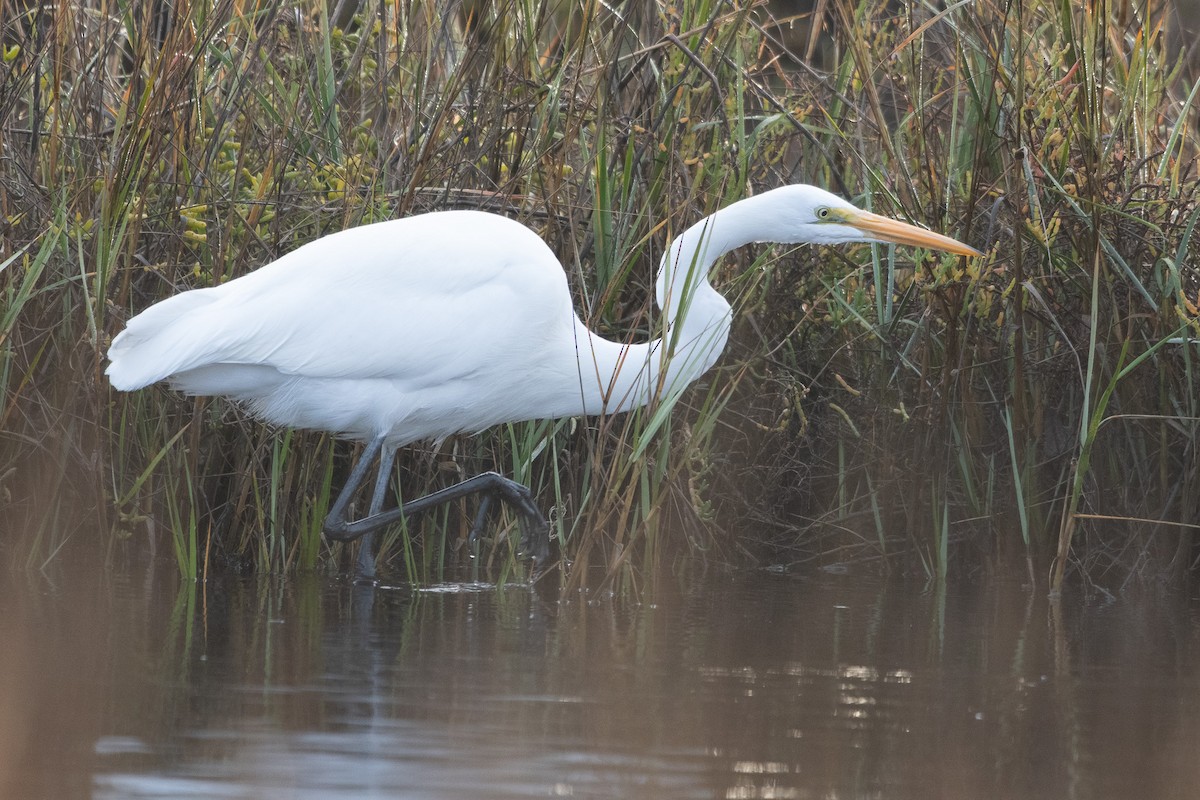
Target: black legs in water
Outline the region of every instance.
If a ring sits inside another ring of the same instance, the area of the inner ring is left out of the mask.
[[[539,565],[547,561],[549,549],[549,526],[533,501],[530,489],[494,472],[484,473],[386,511],[382,509],[396,449],[384,446],[384,437],[379,437],[369,442],[323,524],[324,535],[338,541],[351,541],[360,537],[366,537],[360,547],[356,571],[359,577],[374,578],[374,533],[407,517],[470,494],[482,494],[479,509],[475,517],[470,535],[472,542],[481,533],[492,498],[497,497],[512,506],[519,515],[522,534],[520,548]],[[377,455],[380,463],[367,516],[357,520],[348,520],[346,516],[350,502]]]
[[[368,519],[375,517],[381,512],[386,495],[388,481],[394,464],[395,450],[391,448],[376,447],[380,452],[379,457],[380,461],[368,511]],[[365,534],[359,548],[355,573],[357,577],[372,579],[375,575],[375,566],[376,536],[374,532]],[[337,514],[344,521],[348,502],[365,472],[359,473],[357,464],[351,478],[341,493],[323,527],[325,534],[329,535],[332,522]],[[374,457],[374,453],[369,447],[360,460],[360,464],[368,466]],[[358,480],[354,481],[354,475],[358,475]]]

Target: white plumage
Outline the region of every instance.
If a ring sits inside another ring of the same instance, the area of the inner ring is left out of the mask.
[[[515,417],[514,398],[539,390],[545,404],[563,383],[565,367],[578,374],[569,340],[574,316],[563,270],[545,244],[529,229],[511,220],[481,212],[451,211],[362,226],[323,237],[246,276],[217,287],[181,293],[134,317],[110,348],[108,373],[114,387],[129,391],[164,379],[188,394],[225,395],[243,402],[256,414],[279,425],[332,430],[364,441],[387,431],[392,446],[464,431],[473,432]],[[558,344],[561,352],[547,353],[525,373],[511,370],[515,342]]]

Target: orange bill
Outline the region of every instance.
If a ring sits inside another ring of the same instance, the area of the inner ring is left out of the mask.
[[[903,222],[865,211],[846,212],[844,223],[859,229],[872,238],[882,241],[927,248],[967,256],[979,256],[983,255],[980,251],[955,239]]]

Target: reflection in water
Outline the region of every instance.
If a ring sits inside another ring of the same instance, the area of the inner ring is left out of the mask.
[[[1200,780],[1200,603],[1171,595],[1052,605],[1015,585],[982,581],[938,591],[862,575],[794,578],[758,573],[678,577],[653,585],[638,602],[582,595],[561,601],[540,590],[469,585],[371,590],[319,577],[220,580],[182,586],[158,573],[136,579],[85,572],[50,583],[7,580],[0,597],[0,797],[483,798],[551,796],[631,798],[1192,798]]]

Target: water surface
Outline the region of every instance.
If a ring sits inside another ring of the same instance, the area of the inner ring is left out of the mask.
[[[978,579],[940,588],[865,574],[809,575],[714,571],[651,581],[637,599],[593,593],[562,599],[542,588],[449,584],[419,592],[405,587],[363,591],[332,577],[224,578],[189,585],[161,572],[112,576],[97,570],[65,578],[6,578],[0,590],[0,798],[485,798],[550,797],[619,798],[1194,798],[1200,796],[1200,602],[1187,596],[1147,590],[1119,598],[1069,598],[1056,605],[1021,585]]]

